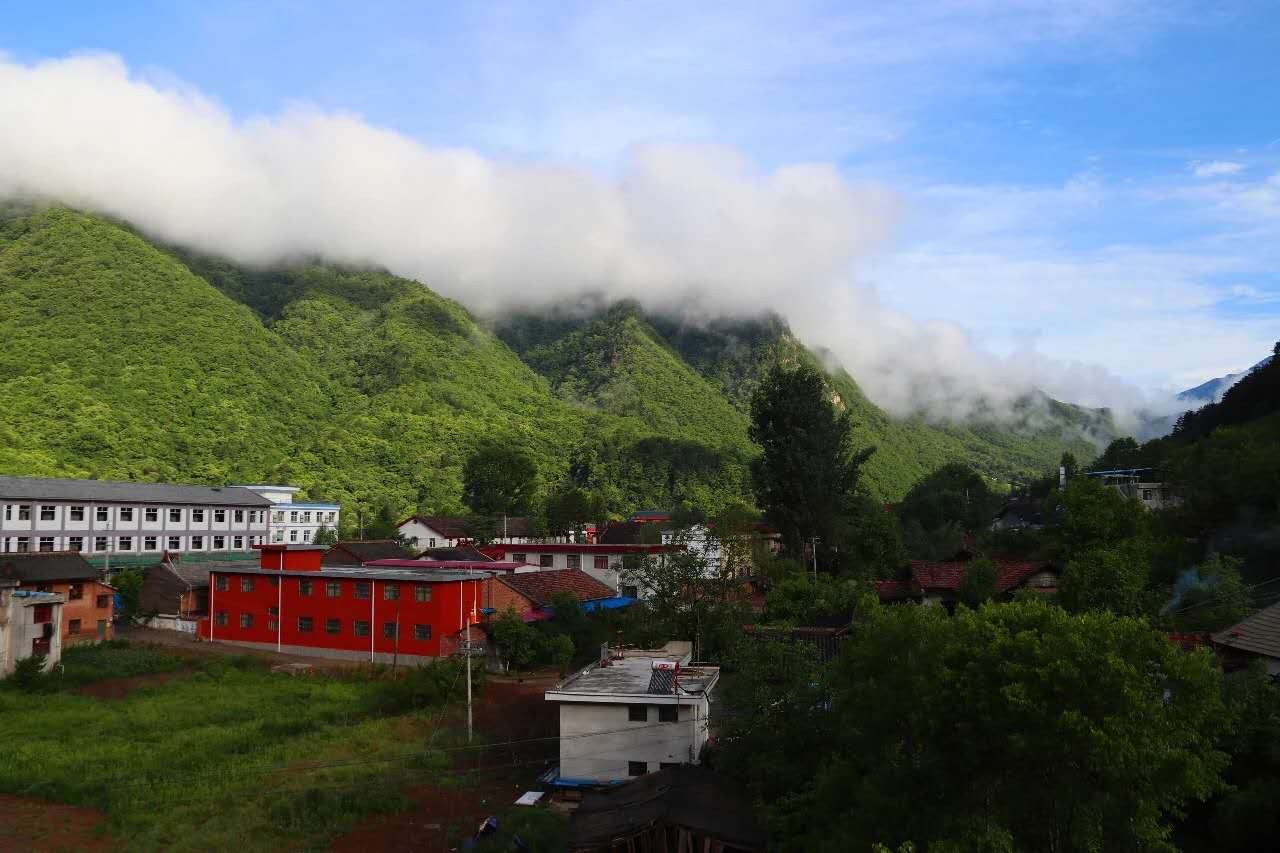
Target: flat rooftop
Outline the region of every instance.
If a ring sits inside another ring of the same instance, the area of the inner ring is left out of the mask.
[[[255,566],[245,567],[237,566],[211,567],[211,571],[245,575],[282,576],[305,578],[320,578],[362,580],[376,580],[433,583],[483,579],[492,575],[476,571],[468,572],[446,571],[431,569],[417,569],[380,568],[364,566],[324,566],[317,570],[297,569],[265,569]]]
[[[548,700],[559,701],[600,701],[605,698],[644,697],[648,702],[663,696],[675,698],[701,695],[710,690],[718,679],[719,668],[710,666],[688,666],[692,644],[682,641],[668,643],[664,648],[649,650],[627,649],[617,650],[621,657],[613,657],[607,665],[595,664],[570,677],[545,695]],[[654,661],[671,661],[679,664],[679,671],[654,669]]]

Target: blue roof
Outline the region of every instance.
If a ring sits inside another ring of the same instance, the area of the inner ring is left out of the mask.
[[[583,602],[582,606],[584,611],[589,612],[598,609],[604,609],[608,610],[625,608],[634,605],[638,599],[631,597],[611,597],[607,598],[594,600]]]

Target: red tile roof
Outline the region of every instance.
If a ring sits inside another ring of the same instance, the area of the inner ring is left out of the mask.
[[[517,592],[538,606],[545,606],[551,603],[552,596],[559,592],[571,592],[582,602],[614,597],[615,593],[609,586],[578,569],[562,569],[506,575],[496,579]]]
[[[944,590],[957,591],[963,582],[969,561],[949,561],[945,562],[923,561],[911,561],[911,578],[922,589]],[[1041,561],[1011,560],[997,559],[993,561],[997,569],[996,588],[1002,592],[1017,588],[1035,573],[1050,569],[1051,565]]]
[[[880,580],[875,583],[879,597],[882,602],[903,600],[911,597],[912,590],[910,581],[894,580]]]

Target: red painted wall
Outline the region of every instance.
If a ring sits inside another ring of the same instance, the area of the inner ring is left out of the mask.
[[[282,616],[281,644],[362,652],[370,651],[370,637],[355,635],[356,620],[370,621],[374,650],[380,653],[441,656],[441,639],[460,632],[459,595],[463,595],[463,616],[472,609],[473,594],[484,607],[483,580],[437,582],[369,580],[372,599],[356,599],[357,579],[239,574],[233,571],[211,571],[211,618],[201,622],[201,636],[208,640],[212,623],[212,639],[275,644],[278,636],[269,609],[277,607],[277,587],[273,581],[284,583],[279,593]],[[397,621],[397,614],[400,622],[398,650],[395,638],[384,636],[384,623]],[[432,626],[430,640],[416,640],[415,626],[419,624]],[[414,590],[418,585],[431,589],[431,601],[418,602]],[[399,585],[399,600],[386,600],[384,591],[388,585]],[[299,617],[310,616],[313,624],[310,633],[299,630]],[[339,634],[326,633],[326,619],[339,619]],[[326,591],[329,583],[339,584],[339,597],[329,597]],[[250,613],[253,625],[241,628],[241,615]],[[303,596],[299,591],[303,582],[311,583],[311,595]],[[253,579],[253,591],[242,591],[243,579]],[[227,625],[217,625],[217,613],[227,612]],[[217,589],[219,576],[228,578],[227,590]],[[374,617],[370,620],[372,600]]]

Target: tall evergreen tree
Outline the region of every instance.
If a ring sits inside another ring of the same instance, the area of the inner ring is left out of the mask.
[[[837,410],[823,377],[814,368],[804,365],[793,369],[775,368],[759,387],[752,398],[750,436],[764,451],[753,463],[752,478],[756,498],[768,522],[777,529],[789,554],[802,557],[806,543],[816,538],[827,544],[835,543],[840,520],[851,510],[862,465],[875,449],[853,450],[849,412]]]

